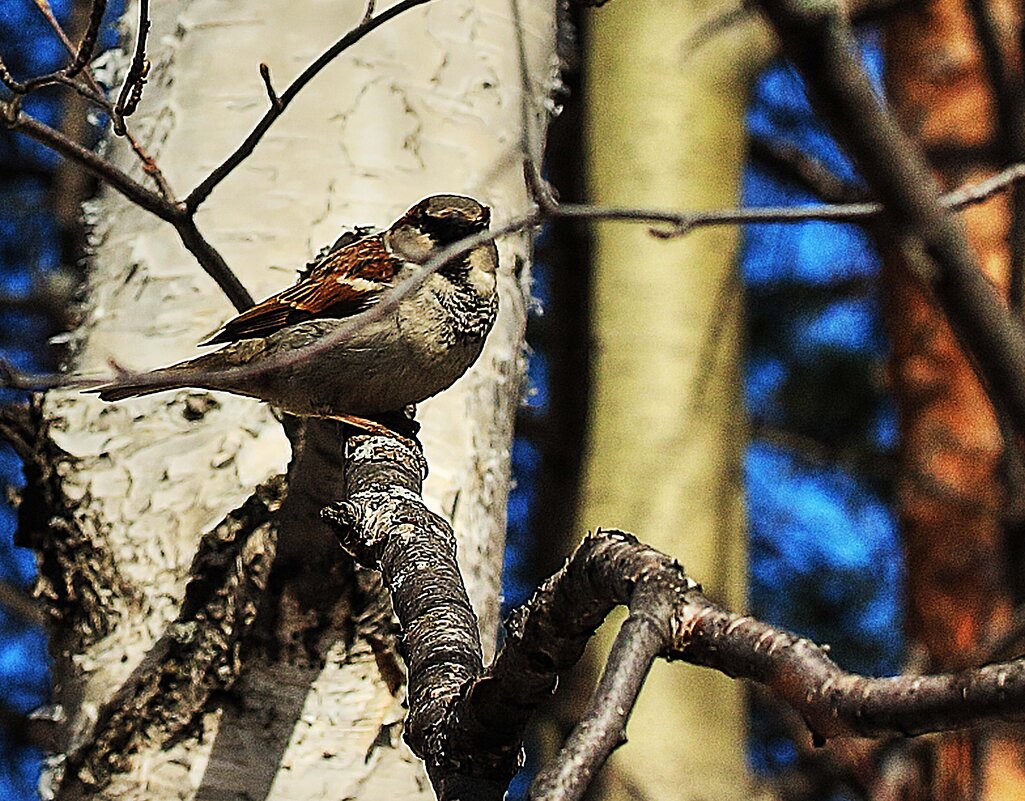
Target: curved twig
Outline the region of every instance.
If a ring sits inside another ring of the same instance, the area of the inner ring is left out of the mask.
[[[125,117],[132,115],[140,102],[149,67],[149,63],[146,57],[146,43],[151,24],[149,17],[149,0],[139,0],[139,21],[136,44],[131,64],[112,112],[112,124],[114,133],[120,136],[126,135]]]

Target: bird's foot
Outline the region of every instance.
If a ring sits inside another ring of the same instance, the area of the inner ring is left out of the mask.
[[[419,450],[419,445],[412,439],[401,434],[384,424],[376,421],[354,415],[340,414],[322,414],[317,416],[333,420],[374,435],[388,437],[398,440],[408,447]]]

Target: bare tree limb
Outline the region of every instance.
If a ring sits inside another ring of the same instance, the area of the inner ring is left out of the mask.
[[[305,347],[264,360],[259,364],[218,372],[220,377],[253,378],[273,372],[313,357],[333,348],[359,330],[388,314],[404,299],[414,293],[427,278],[446,264],[483,243],[508,235],[532,230],[547,219],[565,219],[636,222],[671,225],[671,230],[657,230],[652,233],[664,238],[683,235],[699,228],[723,225],[802,222],[812,219],[851,222],[872,218],[882,213],[882,205],[874,202],[796,207],[773,207],[700,211],[672,211],[626,207],[608,207],[585,204],[560,203],[550,196],[538,199],[539,209],[511,220],[495,229],[469,237],[446,248],[423,264],[422,268],[391,289],[384,299],[367,310],[349,318],[330,335]],[[943,196],[942,202],[947,208],[960,209],[980,202],[1025,178],[1025,164],[1017,164],[986,180],[960,188]],[[108,384],[112,386],[137,382],[143,374],[124,369],[112,378],[70,379],[66,376],[26,375],[7,369],[7,381],[17,378],[21,387],[36,389],[55,386]],[[212,247],[201,238],[187,213],[172,212],[174,224],[186,245],[194,254],[208,260],[203,266],[210,272],[219,273]],[[147,382],[155,386],[163,382],[170,386],[177,382],[172,375],[162,379],[147,376]],[[92,154],[87,155],[100,163],[96,170],[104,171],[110,166]],[[160,197],[134,184],[153,200],[160,202]],[[14,386],[5,382],[0,374],[0,385]],[[528,174],[537,167],[528,166]],[[56,133],[48,129],[47,137]],[[197,381],[204,377],[196,373]]]
[[[668,237],[684,235],[698,228],[723,225],[770,223],[792,223],[813,220],[852,223],[863,222],[877,217],[885,211],[882,203],[870,201],[866,202],[783,207],[760,207],[698,211],[673,211],[627,207],[617,208],[575,203],[560,203],[553,198],[546,200],[535,197],[544,216],[556,218],[629,221],[653,224],[663,223],[672,227],[668,230],[660,229],[654,232],[657,236]],[[1025,164],[1014,164],[995,175],[977,183],[969,184],[942,196],[939,201],[945,209],[960,210],[985,201],[992,196],[1025,179]],[[528,166],[528,173],[537,171],[536,165]]]
[[[403,653],[408,669],[408,714],[404,734],[413,751],[426,761],[428,773],[441,800],[462,798],[502,799],[505,786],[465,774],[459,756],[446,749],[446,713],[465,685],[482,672],[481,645],[476,621],[455,558],[455,539],[451,528],[443,518],[427,509],[419,495],[427,464],[416,446],[396,437],[353,436],[346,444],[346,499],[324,510],[323,517],[336,526],[342,544],[362,566],[381,571],[403,631]]]
[[[489,668],[480,672],[477,633],[454,558],[451,529],[424,508],[418,494],[420,467],[418,452],[400,439],[360,436],[349,447],[346,474],[352,495],[323,514],[340,529],[340,539],[362,564],[381,570],[404,630],[402,652],[406,656],[410,683],[410,723],[407,736],[414,751],[424,758],[440,799],[498,798],[518,766],[524,726],[532,711],[552,693],[558,675],[577,661],[588,639],[614,605],[627,604],[635,618],[602,681],[583,731],[574,734],[555,767],[542,772],[534,798],[579,798],[597,767],[616,742],[629,712],[603,709],[613,701],[628,709],[650,662],[653,641],[661,657],[682,660],[761,683],[800,713],[817,743],[839,736],[911,735],[951,729],[990,719],[1025,716],[1025,659],[950,674],[873,679],[842,671],[816,644],[784,630],[726,610],[709,601],[676,561],[619,531],[601,531],[584,539],[568,562],[510,617],[504,646]]]
[[[532,785],[530,797],[536,801],[579,801],[613,750],[626,742],[626,725],[644,682],[655,659],[665,646],[668,636],[664,615],[647,607],[660,601],[656,598],[642,599],[633,598],[630,615],[622,626],[614,642],[598,685],[586,710],[552,763],[540,772]]]

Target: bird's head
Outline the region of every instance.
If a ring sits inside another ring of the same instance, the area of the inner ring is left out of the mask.
[[[490,209],[473,198],[465,196],[444,194],[430,196],[417,203],[404,216],[402,220],[429,237],[435,245],[443,247],[488,229],[490,221]]]

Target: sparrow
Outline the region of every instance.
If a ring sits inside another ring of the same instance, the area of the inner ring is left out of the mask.
[[[429,398],[452,385],[477,359],[499,312],[496,279],[498,256],[493,240],[478,246],[440,268],[383,318],[364,326],[327,351],[250,377],[230,373],[235,368],[257,365],[325,338],[352,316],[378,303],[391,287],[422,268],[423,264],[445,247],[489,228],[491,209],[472,198],[458,195],[434,195],[421,200],[383,232],[371,233],[365,228],[344,236],[301,271],[296,283],[229,320],[203,345],[224,344],[217,351],[144,374],[137,380],[115,382],[93,389],[107,402],[188,386],[259,398],[297,416],[334,418],[348,421],[400,410]]]

